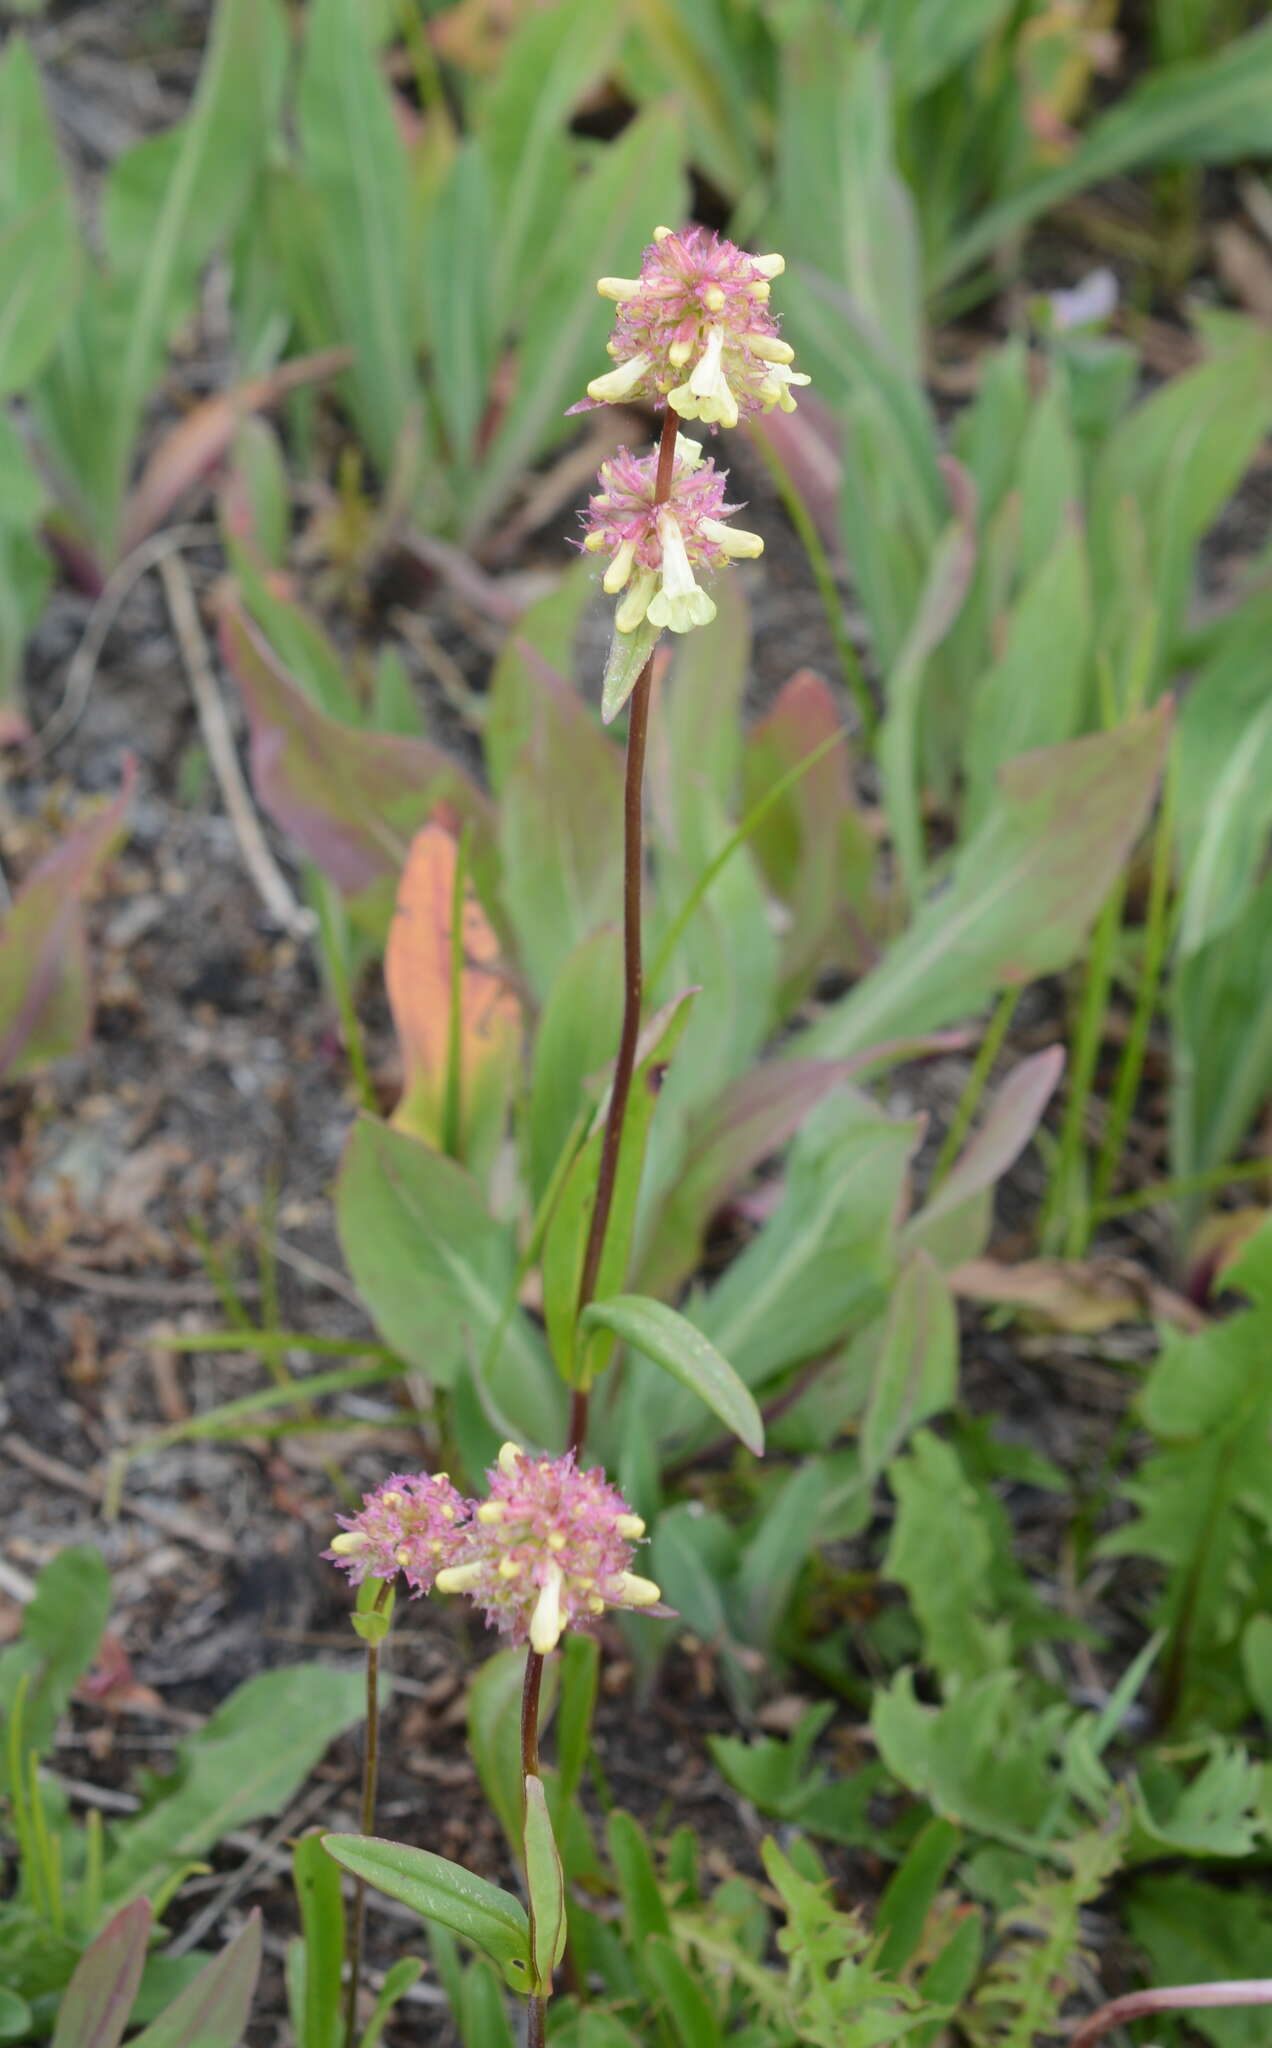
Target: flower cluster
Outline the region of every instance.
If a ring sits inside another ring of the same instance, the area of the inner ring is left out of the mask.
[[[322,1556],[346,1569],[355,1587],[367,1578],[391,1579],[401,1570],[415,1596],[429,1591],[440,1569],[454,1556],[457,1538],[472,1512],[472,1503],[464,1499],[445,1474],[392,1475],[381,1487],[364,1496],[362,1509],[355,1517],[338,1517],[342,1530]]]
[[[508,1442],[488,1475],[489,1497],[481,1504],[461,1499],[444,1475],[391,1480],[365,1499],[362,1513],[348,1521],[324,1556],[347,1569],[355,1585],[365,1576],[390,1578],[402,1569],[414,1591],[465,1593],[484,1609],[488,1624],[543,1655],[554,1648],[567,1627],[588,1623],[608,1607],[651,1608],[661,1600],[658,1586],[630,1571],[635,1543],[644,1535],[644,1524],[598,1469],[579,1471],[572,1453],[554,1459],[533,1457]]]
[[[768,306],[770,283],[785,267],[781,255],[749,256],[734,244],[699,226],[676,232],[661,226],[644,255],[639,278],[601,278],[598,291],[619,304],[618,318],[608,349],[617,367],[588,384],[588,397],[599,402],[635,401],[666,402],[680,417],[734,427],[740,419],[778,406],[789,412],[796,408],[791,386],[808,384],[809,378],[791,369],[795,353],[782,339]]]
[[[625,593],[616,613],[617,630],[630,633],[646,616],[653,625],[682,633],[715,617],[716,605],[694,579],[694,568],[717,569],[730,559],[759,556],[764,545],[760,536],[722,523],[738,507],[724,503],[727,479],[690,439],[678,435],[668,498],[660,504],[657,498],[658,453],[637,457],[624,448],[600,467],[602,490],[588,501],[584,549],[612,556],[602,583],[607,594]]]
[[[752,256],[704,227],[691,226],[679,232],[658,227],[636,279],[602,277],[597,289],[619,307],[609,348],[617,367],[589,382],[587,403],[642,401],[665,405],[664,446],[680,418],[730,428],[758,412],[796,409],[792,388],[810,380],[792,368],[793,354],[769,308],[771,281],[785,269],[781,255]],[[669,474],[655,454],[639,458],[623,448],[600,471],[601,490],[589,501],[584,548],[611,556],[603,581],[606,592],[622,597],[615,616],[616,636],[606,677],[604,709],[607,719],[617,711],[663,626],[682,634],[715,618],[715,603],[693,575],[763,551],[760,536],[726,527],[725,478],[692,442],[678,435]],[[639,630],[647,637],[625,648],[623,638]]]

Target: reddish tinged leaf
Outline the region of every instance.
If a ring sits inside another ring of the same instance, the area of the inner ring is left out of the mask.
[[[270,408],[292,391],[333,376],[350,366],[352,350],[338,346],[284,362],[269,373],[202,401],[163,437],[147,463],[129,499],[124,520],[120,553],[126,555],[161,525],[184,493],[216,468],[225,455],[244,415]]]
[[[254,787],[261,804],[295,842],[346,894],[356,895],[379,879],[397,877],[406,862],[412,833],[444,802],[456,816],[474,825],[484,847],[492,830],[489,802],[462,769],[438,747],[423,739],[361,731],[322,714],[308,699],[245,612],[236,594],[227,594],[220,604],[220,635],[224,655],[242,690],[251,728],[250,757]]]
[[[832,1090],[874,1068],[933,1053],[958,1050],[967,1044],[965,1033],[950,1033],[881,1045],[846,1060],[771,1062],[751,1069],[728,1087],[691,1129],[685,1163],[674,1192],[659,1218],[656,1234],[640,1270],[641,1291],[666,1295],[674,1292],[697,1266],[704,1234],[714,1214],[758,1166],[788,1143],[805,1119]]]
[[[948,1276],[955,1293],[967,1300],[1017,1310],[1032,1323],[1069,1333],[1094,1334],[1122,1324],[1153,1319],[1190,1333],[1205,1327],[1208,1319],[1186,1299],[1156,1282],[1133,1261],[1110,1257],[1081,1261],[1040,1258],[1009,1265],[984,1257],[971,1259],[955,1267]]]
[[[459,1128],[468,1127],[492,1085],[500,1096],[517,1054],[521,1009],[500,967],[498,939],[467,876],[463,877],[461,944],[463,962],[457,999],[453,984],[453,914],[459,853],[455,837],[436,821],[415,834],[400,882],[385,957],[386,986],[405,1067],[403,1096],[391,1121],[396,1128],[435,1144],[443,1144],[448,1080],[453,1059],[457,1067]],[[452,1022],[459,1025],[459,1046],[452,1047]]]
[[[82,1956],[59,2005],[52,2048],[118,2048],[141,1982],[152,1915],[149,1901],[141,1897],[120,1910]]]
[[[95,879],[121,837],[135,784],[135,764],[127,761],[119,794],[104,809],[77,827],[30,874],[0,926],[0,1080],[11,1081],[77,1049],[86,1041],[91,1022],[90,970],[82,907]]]
[[[130,2044],[130,2048],[238,2048],[247,2022],[261,1962],[262,1940],[260,1910],[256,1908],[231,1942],[217,1954],[151,2025]]]
[[[798,409],[790,415],[776,410],[752,422],[751,433],[770,446],[788,473],[827,547],[837,551],[842,545],[838,505],[844,472],[838,450],[838,429],[834,412],[814,391],[801,394]]]
[[[792,919],[784,935],[782,968],[786,1008],[799,1001],[814,974],[829,958],[859,973],[870,963],[871,949],[864,929],[875,858],[874,840],[854,805],[847,739],[830,685],[815,670],[801,668],[784,685],[766,716],[750,731],[745,758],[745,788],[748,810],[785,774],[822,748],[826,750],[764,817],[750,841],[769,884],[789,907]]]
[[[967,1144],[936,1194],[910,1222],[904,1234],[907,1243],[926,1243],[932,1227],[947,1224],[962,1210],[986,1197],[1023,1152],[1035,1132],[1061,1078],[1065,1063],[1065,1048],[1056,1044],[1020,1062],[995,1093],[978,1130]],[[973,1224],[978,1249],[983,1237],[980,1227]]]

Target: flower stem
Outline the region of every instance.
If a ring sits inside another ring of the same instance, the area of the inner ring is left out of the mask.
[[[378,1639],[366,1642],[366,1728],[363,1763],[361,1809],[361,1833],[369,1836],[374,1830],[378,1771],[378,1686],[380,1645]],[[349,1970],[345,2008],[345,2048],[355,2048],[365,1914],[365,1880],[359,1875],[355,1880],[352,1908],[349,1947]],[[385,1579],[380,1586],[373,1612],[381,1612],[391,1589],[391,1582]]]
[[[614,1196],[624,1123],[635,1065],[643,998],[642,913],[643,850],[643,785],[653,656],[641,672],[630,699],[624,791],[624,1003],[620,1041],[602,1144],[595,1199],[585,1251],[578,1300],[579,1315],[594,1298]],[[679,419],[669,406],[665,414],[659,447],[654,503],[664,504],[669,499]],[[579,1387],[572,1392],[568,1448],[581,1456],[587,1425],[589,1398],[587,1388]]]
[[[540,1695],[545,1657],[528,1648],[523,1684],[521,1720],[521,1747],[523,1776],[539,1776],[540,1772],[538,1739]]]
[[[1205,1983],[1146,1990],[1125,1995],[1107,2003],[1075,2031],[1071,2038],[1070,2048],[1090,2048],[1114,2027],[1127,2024],[1140,2018],[1157,2016],[1169,2012],[1251,2006],[1272,2007],[1272,1979]]]

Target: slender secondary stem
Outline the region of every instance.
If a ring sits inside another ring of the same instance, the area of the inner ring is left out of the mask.
[[[378,1686],[380,1645],[378,1640],[368,1639],[366,1643],[366,1728],[363,1763],[361,1809],[361,1833],[369,1836],[374,1830],[378,1772]],[[357,2028],[357,2011],[364,1931],[366,1886],[363,1877],[357,1876],[354,1885],[349,1946],[349,1970],[345,2007],[345,2048],[354,2048]],[[381,1613],[389,1594],[392,1582],[384,1580],[379,1588],[373,1612]]]
[[[1110,2001],[1079,2027],[1070,2039],[1070,2048],[1090,2048],[1114,2027],[1168,2012],[1253,2006],[1272,2007],[1272,1979],[1260,1980],[1235,1980],[1151,1989],[1125,1995]]]
[[[643,864],[643,785],[653,656],[643,667],[630,699],[624,791],[624,924],[623,928],[624,1002],[620,1041],[602,1144],[596,1194],[585,1252],[578,1299],[579,1314],[593,1301],[615,1190],[622,1136],[635,1065],[643,999],[642,902]],[[670,493],[679,419],[669,406],[664,417],[655,482],[655,504],[667,503]],[[581,1386],[572,1392],[568,1448],[580,1455],[586,1431],[590,1396]]]

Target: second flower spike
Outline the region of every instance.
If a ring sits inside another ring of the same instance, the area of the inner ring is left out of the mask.
[[[697,581],[695,571],[715,572],[731,559],[757,557],[764,547],[760,536],[724,523],[735,508],[724,501],[727,479],[690,439],[681,435],[677,440],[669,497],[663,505],[656,502],[657,452],[639,458],[622,448],[599,471],[600,492],[588,502],[584,549],[611,556],[602,584],[607,592],[621,597],[614,620],[619,633],[631,633],[647,619],[652,626],[684,633],[715,618],[715,602]]]

